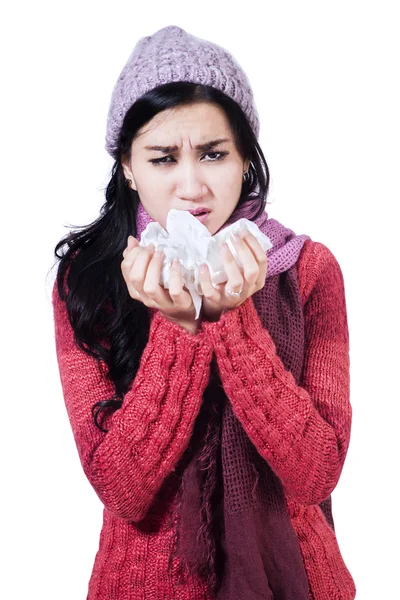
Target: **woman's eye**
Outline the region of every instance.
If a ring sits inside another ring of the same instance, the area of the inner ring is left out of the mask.
[[[211,157],[208,161],[207,159],[206,162],[216,162],[223,159],[228,153],[229,152],[214,152],[210,153],[207,153],[204,157],[206,156]],[[168,159],[172,159],[175,163],[175,158],[174,160],[172,156],[168,156],[156,159],[152,159],[148,162],[150,162],[156,165],[161,164],[170,164],[171,161],[167,160]]]
[[[157,165],[158,164],[164,164],[166,163],[166,159],[173,158],[169,156],[168,156],[157,159],[152,159],[148,162],[150,162]]]

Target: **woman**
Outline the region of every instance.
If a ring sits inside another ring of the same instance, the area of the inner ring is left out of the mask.
[[[88,600],[173,599],[354,599],[356,586],[339,552],[329,498],[339,479],[349,445],[352,412],[349,397],[349,343],[343,278],[338,262],[327,247],[305,235],[299,236],[267,215],[265,207],[269,181],[268,167],[257,140],[259,131],[258,116],[248,79],[233,57],[221,47],[191,35],[178,27],[170,26],[138,41],[114,88],[107,123],[106,148],[115,161],[100,216],[95,222],[59,241],[54,252],[60,260],[53,295],[57,355],[65,401],[83,469],[104,506],[103,525],[89,585]],[[242,270],[226,245],[221,252],[228,281],[213,286],[207,266],[200,270],[203,306],[198,320],[178,262],[172,264],[169,290],[159,284],[164,256],[138,244],[146,224],[156,221],[164,227],[171,208],[205,212],[200,219],[212,235],[243,217],[254,221],[274,245],[266,254],[246,228],[234,241]]]

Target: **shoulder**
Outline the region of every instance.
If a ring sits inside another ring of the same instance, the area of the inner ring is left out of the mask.
[[[68,316],[65,299],[61,299],[58,288],[57,279],[53,283],[52,295],[53,317],[56,341],[57,345],[61,342],[71,348],[74,344],[72,328]]]
[[[298,278],[301,297],[304,305],[313,290],[323,280],[330,283],[333,287],[338,284],[344,285],[343,276],[340,266],[333,252],[323,243],[311,240],[306,240],[300,253],[297,263]]]

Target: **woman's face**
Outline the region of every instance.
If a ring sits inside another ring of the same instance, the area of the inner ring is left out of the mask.
[[[124,176],[132,180],[132,188],[137,190],[141,203],[150,216],[165,229],[167,215],[170,209],[189,210],[204,207],[210,210],[204,224],[212,235],[218,231],[234,211],[240,196],[244,173],[248,168],[249,162],[242,159],[235,146],[229,124],[224,112],[216,105],[204,102],[162,111],[140,129],[131,146],[131,158],[129,162],[123,161]],[[196,146],[203,145],[220,140],[217,144],[201,148]]]

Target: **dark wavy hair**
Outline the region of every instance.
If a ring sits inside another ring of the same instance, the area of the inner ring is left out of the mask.
[[[65,302],[69,320],[78,346],[91,356],[107,365],[107,378],[114,384],[115,394],[93,405],[92,412],[95,424],[103,432],[107,432],[98,421],[100,414],[104,417],[122,406],[124,396],[130,388],[138,370],[142,354],[148,340],[149,330],[148,308],[142,303],[130,297],[121,271],[122,253],[126,246],[128,235],[136,235],[136,217],[139,200],[138,192],[127,186],[121,162],[130,159],[131,144],[140,129],[161,111],[198,102],[211,102],[221,107],[229,121],[235,144],[242,158],[250,160],[249,177],[243,184],[237,208],[250,199],[259,198],[259,206],[250,219],[254,220],[264,212],[269,185],[269,170],[264,156],[245,114],[236,102],[220,91],[212,87],[186,82],[173,82],[156,87],[135,102],[125,116],[120,134],[117,156],[111,170],[111,177],[105,192],[105,201],[96,220],[85,226],[77,226],[57,243],[54,251],[58,264],[56,280],[59,297]]]

